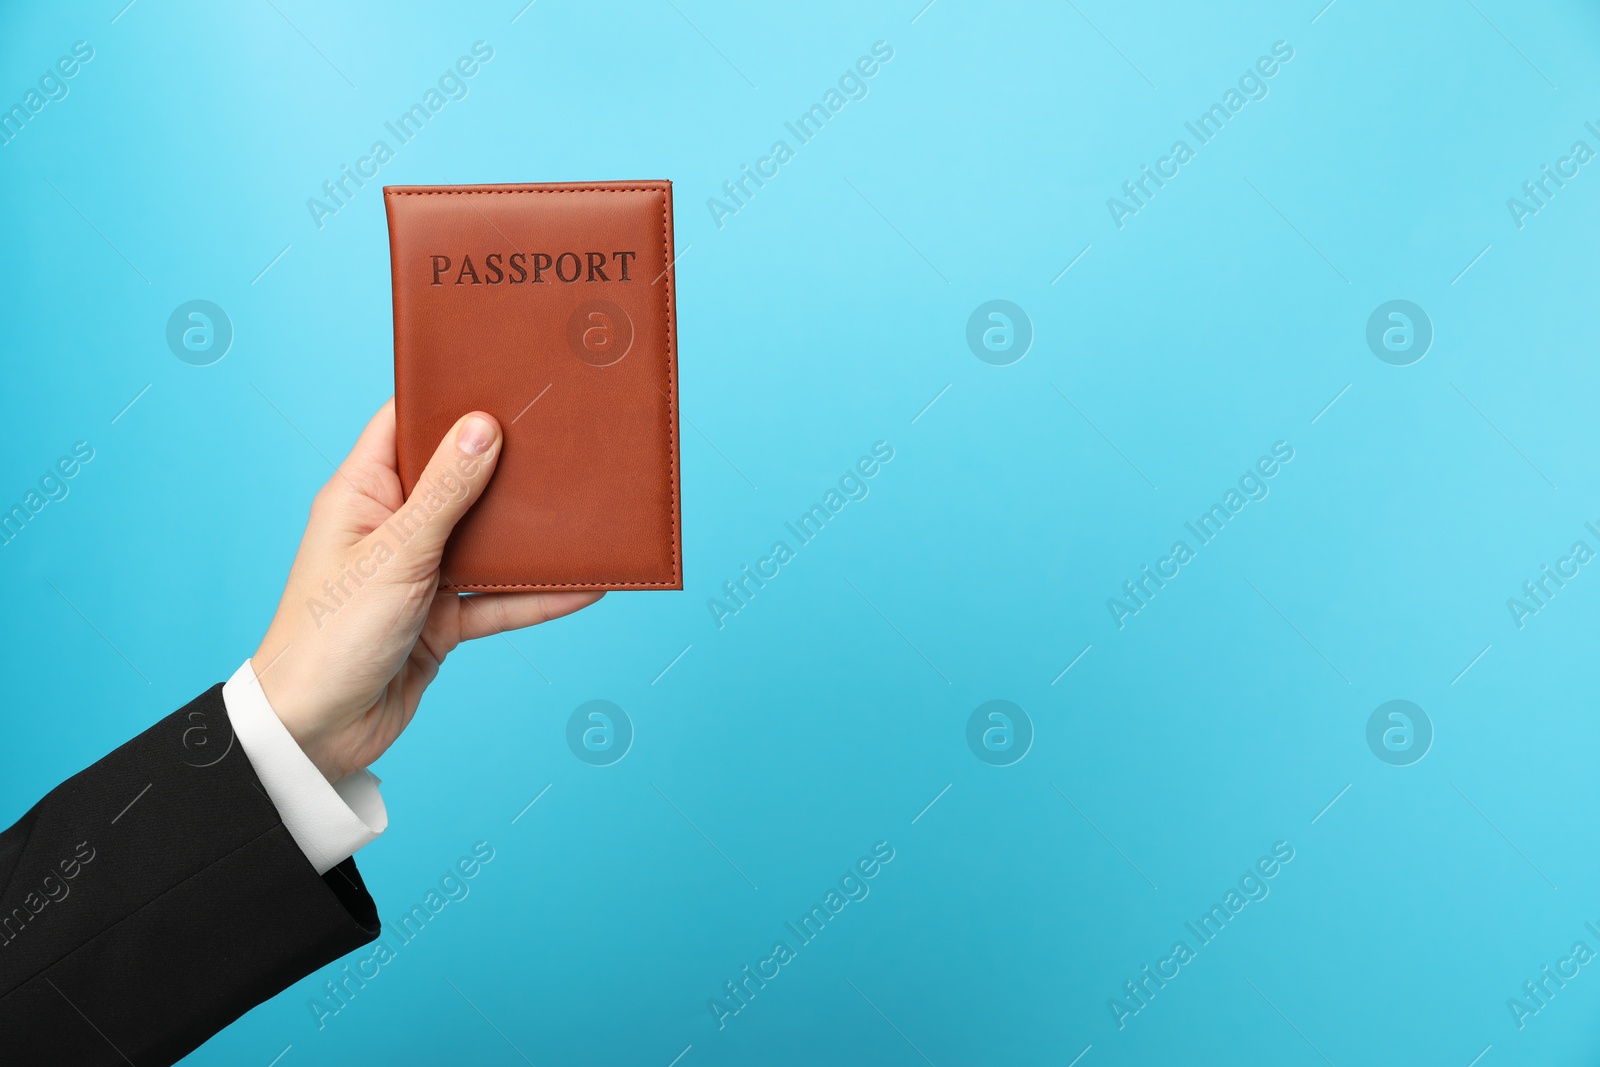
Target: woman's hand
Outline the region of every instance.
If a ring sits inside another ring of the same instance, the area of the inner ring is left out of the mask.
[[[330,782],[370,765],[393,743],[415,714],[421,696],[447,655],[463,641],[541,623],[574,612],[598,600],[603,594],[519,592],[470,595],[440,592],[440,560],[449,533],[475,502],[492,475],[503,441],[494,418],[478,411],[464,416],[443,439],[408,501],[403,498],[396,466],[395,416],[392,398],[371,420],[342,466],[317,494],[277,612],[251,662],[268,701],[296,741]]]

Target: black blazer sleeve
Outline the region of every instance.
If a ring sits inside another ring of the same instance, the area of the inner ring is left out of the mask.
[[[378,936],[376,909],[351,859],[320,877],[291,837],[232,733],[219,684],[54,790],[0,837],[0,1063],[150,1066],[172,1064],[249,1009],[317,968]]]

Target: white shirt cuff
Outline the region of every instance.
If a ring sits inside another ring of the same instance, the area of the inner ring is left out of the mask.
[[[358,771],[330,784],[292,737],[266,698],[248,658],[223,687],[223,698],[233,731],[288,832],[321,876],[379,836],[387,827],[387,811],[378,790],[379,780],[367,770]]]

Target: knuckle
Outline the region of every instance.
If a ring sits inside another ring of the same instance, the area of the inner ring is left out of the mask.
[[[495,601],[490,612],[488,620],[492,633],[499,634],[506,632],[513,628],[505,603]]]
[[[309,511],[310,518],[314,521],[321,521],[336,513],[338,505],[336,488],[331,481],[325,485],[313,496]]]

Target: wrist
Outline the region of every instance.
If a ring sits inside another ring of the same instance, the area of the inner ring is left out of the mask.
[[[251,660],[251,665],[268,705],[287,731],[297,746],[331,784],[345,775],[335,763],[325,727],[326,716],[318,714],[306,688],[295,683],[285,668],[283,652],[265,657],[259,648]]]

